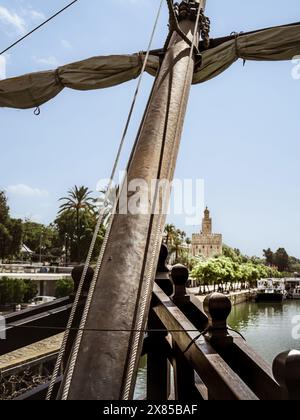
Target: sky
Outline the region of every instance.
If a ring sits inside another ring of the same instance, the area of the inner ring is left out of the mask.
[[[219,77],[192,88],[175,178],[180,179],[204,179],[205,204],[211,209],[215,232],[223,234],[225,243],[249,255],[261,255],[264,248],[285,247],[290,254],[300,257],[300,204],[299,131],[300,81],[292,77],[295,62],[247,62],[244,68],[240,60]],[[66,89],[57,97],[41,107],[41,115],[36,117],[31,110],[0,109],[0,190],[5,188],[13,216],[49,223],[55,218],[59,205],[58,200],[74,185],[85,185],[94,191],[99,180],[109,176],[137,80],[110,89],[87,92],[77,92]],[[96,55],[133,53],[146,49],[160,0],[81,0],[63,14],[0,58],[0,78],[11,77],[34,71],[42,71]],[[300,21],[300,0],[249,0],[208,0],[206,13],[212,20],[212,37]],[[0,0],[0,51],[63,6],[68,1],[46,0]],[[146,74],[143,84],[119,169],[123,170],[154,79]],[[152,48],[162,48],[167,32],[167,9],[165,4]],[[171,215],[169,220],[189,234],[200,231],[200,221],[193,226],[186,226],[186,217]]]

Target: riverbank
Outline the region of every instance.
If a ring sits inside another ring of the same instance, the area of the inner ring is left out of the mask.
[[[233,292],[232,292],[226,295],[230,300],[233,306],[253,300],[255,296],[255,292],[252,290],[243,290],[245,291]],[[188,288],[187,290],[189,294],[195,295],[202,303],[207,295],[197,295],[199,289],[198,287],[196,288]]]

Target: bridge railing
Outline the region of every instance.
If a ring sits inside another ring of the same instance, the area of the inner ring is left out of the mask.
[[[160,264],[160,270],[157,275],[157,283],[154,288],[151,310],[149,316],[149,333],[145,342],[144,351],[148,356],[147,400],[164,400],[168,399],[189,400],[201,399],[208,400],[300,400],[300,352],[290,351],[279,355],[274,361],[273,368],[256,353],[237,332],[231,331],[227,324],[227,319],[231,311],[231,301],[224,295],[215,292],[207,296],[203,304],[197,297],[188,294],[185,287],[188,280],[188,270],[182,265],[173,266],[170,277],[166,270],[162,270],[163,264]]]

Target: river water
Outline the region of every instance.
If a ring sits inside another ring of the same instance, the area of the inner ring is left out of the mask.
[[[297,321],[299,327],[300,321],[300,300],[290,300],[283,303],[260,303],[258,304],[250,302],[245,303],[234,306],[227,323],[234,329],[238,331],[244,336],[251,347],[268,362],[271,364],[276,356],[280,353],[291,349],[300,350],[300,338],[293,337],[293,328],[300,336],[300,328],[292,321]],[[139,371],[135,399],[145,398],[146,392],[146,358],[143,358]],[[293,318],[298,316],[298,320]]]
[[[243,334],[250,346],[268,362],[272,363],[275,357],[280,353],[291,349],[300,350],[300,339],[293,335],[293,331],[299,335],[300,329],[295,322],[300,323],[300,300],[289,300],[282,303],[244,303],[233,307],[231,314],[228,320],[228,324],[234,329]],[[298,319],[294,318],[298,316]]]

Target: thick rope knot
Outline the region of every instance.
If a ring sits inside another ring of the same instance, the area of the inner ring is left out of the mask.
[[[237,32],[233,31],[231,34],[231,36],[234,36],[235,42],[235,51],[237,58],[243,58],[240,55],[239,46],[238,41],[240,37],[243,33],[244,32]],[[243,65],[245,65],[246,61],[247,60],[243,59]]]
[[[145,58],[145,52],[143,51],[139,51],[137,54],[138,60],[138,64],[140,68],[142,68],[144,64]]]
[[[55,79],[56,84],[61,86],[64,87],[64,84],[61,77],[59,73],[60,69],[58,68],[57,68],[54,73]]]

